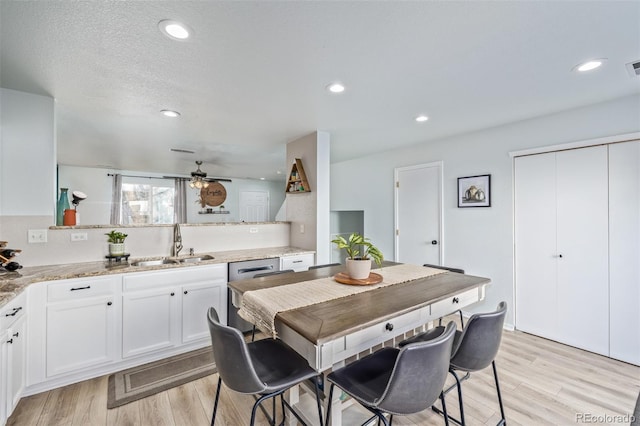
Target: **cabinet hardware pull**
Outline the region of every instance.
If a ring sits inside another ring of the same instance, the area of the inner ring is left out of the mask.
[[[455,304],[459,303],[459,301],[458,297],[454,297],[452,303],[456,303]]]
[[[112,304],[112,302],[110,301],[106,303],[108,304],[106,305],[111,306]]]
[[[13,334],[13,337],[19,337],[19,332],[17,332]]]
[[[388,323],[385,325],[385,329],[389,331],[392,331],[394,327],[392,323]]]
[[[73,288],[70,289],[70,291],[75,291],[89,289],[91,288],[90,284],[89,286]]]
[[[176,294],[173,292],[171,292],[170,295],[173,296]]]
[[[10,339],[6,341],[6,343],[11,344],[13,344],[13,339]]]
[[[5,314],[5,317],[14,316],[21,310],[22,310],[22,307],[16,307],[18,308],[13,308],[13,311],[11,313]]]
[[[188,292],[186,289],[184,292],[185,295],[189,293]]]
[[[265,266],[246,268],[242,268],[238,270],[238,273],[242,274],[243,273],[253,272],[269,270],[273,269],[273,266],[271,265],[267,265],[269,266]]]
[[[432,240],[431,243],[433,245],[437,245],[438,243],[438,241],[436,240]]]
[[[302,260],[295,260],[291,263],[301,263],[304,261]]]
[[[561,254],[560,253],[558,257],[560,258],[563,258],[563,255]]]

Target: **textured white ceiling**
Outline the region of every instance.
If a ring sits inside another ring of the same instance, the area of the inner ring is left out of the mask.
[[[186,174],[195,169],[195,159],[204,159],[203,170],[214,176],[277,178],[276,169],[284,170],[285,143],[316,130],[330,131],[332,161],[340,161],[373,152],[424,142],[640,92],[640,78],[632,79],[625,70],[625,63],[640,59],[640,1],[487,1],[340,2],[316,1],[205,2],[201,1],[135,1],[101,2],[1,0],[0,5],[0,86],[56,98],[58,162],[71,165],[107,166],[129,170]],[[161,19],[176,19],[189,25],[196,33],[190,42],[175,42],[163,36],[156,26]],[[570,71],[575,64],[592,57],[608,57],[606,66],[590,74],[579,75]],[[338,79],[348,87],[343,95],[329,95],[324,86]],[[172,120],[159,115],[161,109],[177,109],[183,116]],[[171,147],[194,150],[195,155],[170,153]],[[431,120],[418,125],[413,118],[423,112]]]

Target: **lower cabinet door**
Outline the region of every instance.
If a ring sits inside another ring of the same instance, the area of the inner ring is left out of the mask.
[[[7,389],[7,413],[9,416],[16,406],[20,399],[25,386],[26,346],[26,317],[23,316],[15,322],[9,330],[8,341],[10,345],[8,348],[8,369],[7,373],[10,377],[9,383]]]
[[[179,310],[179,297],[178,290],[170,288],[162,288],[158,290],[127,293],[123,295],[123,338],[122,357],[125,358],[147,353],[175,346],[178,342],[180,330],[180,323],[177,314]]]
[[[182,343],[187,343],[209,337],[207,314],[209,308],[214,306],[220,318],[226,319],[226,285],[222,285],[212,286],[210,283],[187,286],[182,287]]]
[[[47,306],[46,369],[47,377],[75,371],[110,362],[115,358],[115,329],[116,319],[112,296],[51,304]]]

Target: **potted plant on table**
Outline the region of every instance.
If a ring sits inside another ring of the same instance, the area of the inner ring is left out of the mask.
[[[370,274],[372,259],[380,267],[383,260],[384,260],[382,252],[368,239],[358,233],[352,233],[346,240],[343,236],[339,236],[331,242],[336,244],[339,249],[345,249],[347,256],[346,262],[347,274],[353,279],[363,280],[368,278]]]
[[[125,254],[125,246],[124,241],[128,235],[118,231],[113,230],[108,233],[104,234],[108,236],[109,250],[109,254],[112,256],[121,256]]]

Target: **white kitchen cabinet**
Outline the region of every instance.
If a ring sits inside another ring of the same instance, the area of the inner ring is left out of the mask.
[[[608,232],[608,166],[606,145],[542,154],[516,158],[515,166],[516,256],[516,328],[604,355],[609,355],[609,330],[608,277],[609,273]]]
[[[25,387],[26,345],[26,293],[22,293],[0,310],[0,425],[4,424],[17,404]]]
[[[7,413],[10,414],[16,406],[22,395],[25,385],[26,359],[26,316],[22,315],[8,330],[7,337],[8,348],[7,346],[7,380],[8,378],[6,401]]]
[[[280,269],[283,270],[293,269],[295,272],[306,271],[311,266],[315,264],[314,255],[313,253],[303,254],[287,256],[280,257]]]
[[[121,276],[108,276],[83,279],[66,280],[49,283],[47,287],[46,326],[46,376],[49,377],[81,370],[112,362],[117,358],[117,333],[120,322],[118,317],[119,311],[115,295]]]
[[[610,356],[640,366],[640,197],[640,141],[634,141],[609,145],[609,211],[610,223],[609,227],[610,265]]]
[[[162,287],[158,289],[136,292],[124,292],[123,297],[123,350],[122,357],[125,358],[172,347],[178,343],[179,329],[178,305],[179,301],[179,287],[176,283],[175,287]]]
[[[213,265],[123,275],[123,337],[122,358],[128,358],[199,341],[204,341],[209,338],[206,317],[207,309],[212,306],[219,312],[226,312],[227,296],[226,286],[227,278],[227,263]]]
[[[4,425],[9,415],[7,407],[7,395],[8,391],[7,389],[9,384],[7,379],[8,375],[8,345],[9,347],[8,338],[8,330],[0,328],[0,425]]]
[[[207,318],[207,314],[209,307],[214,307],[221,318],[226,318],[227,301],[226,303],[227,294],[226,277],[223,283],[221,279],[216,285],[211,285],[211,283],[186,285],[182,287],[182,343],[187,343],[210,338]]]

